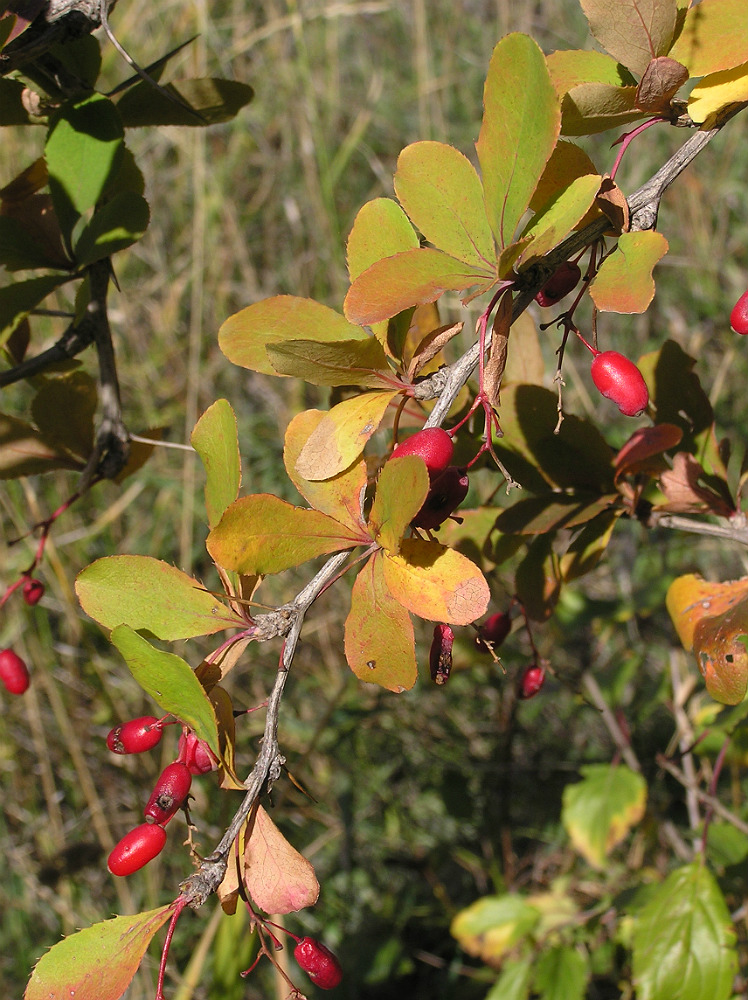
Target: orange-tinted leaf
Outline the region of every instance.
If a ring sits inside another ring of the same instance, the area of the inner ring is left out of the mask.
[[[636,101],[637,107],[649,114],[665,113],[669,110],[672,99],[680,88],[690,78],[687,68],[677,61],[665,56],[660,56],[650,62],[639,84]]]
[[[369,388],[388,388],[394,380],[383,348],[375,338],[342,341],[331,344],[300,340],[267,345],[267,354],[276,373],[302,379],[312,384],[330,386],[356,385]]]
[[[683,30],[668,54],[687,67],[691,76],[702,76],[733,68],[748,61],[748,22],[744,0],[703,0],[692,6],[687,13]]]
[[[529,206],[532,211],[537,213],[567,188],[572,181],[586,175],[597,175],[598,172],[588,154],[576,144],[566,140],[559,140],[534,193]]]
[[[359,679],[398,692],[410,689],[417,679],[417,667],[415,658],[413,626],[408,612],[390,593],[383,574],[383,554],[377,551],[366,563],[355,580],[352,591],[350,611],[345,624],[345,654],[350,668]]]
[[[476,268],[435,249],[425,247],[406,251],[376,262],[354,280],[345,298],[344,311],[350,321],[363,325],[371,325],[395,316],[409,307],[433,302],[447,290],[462,291],[474,285],[489,287],[497,276],[486,268]]]
[[[489,586],[478,567],[461,554],[438,543],[412,538],[403,541],[398,555],[383,554],[383,573],[388,588],[394,597],[410,612],[427,620],[460,625],[469,624],[485,613],[490,597]]]
[[[298,454],[295,467],[298,474],[306,480],[322,480],[330,478],[345,470],[361,455],[368,440],[377,429],[390,403],[397,393],[393,392],[369,392],[353,397],[334,406],[320,421]]]
[[[219,330],[219,346],[226,357],[235,364],[261,373],[273,375],[277,374],[268,357],[266,348],[268,344],[300,339],[329,342],[369,338],[367,332],[349,322],[337,312],[313,300],[289,295],[282,295],[266,299],[249,306],[227,319]]]
[[[681,451],[674,456],[672,469],[664,471],[659,478],[659,486],[668,501],[665,505],[657,505],[658,509],[681,513],[711,513],[717,516],[728,517],[734,512],[734,506],[729,505],[720,495],[707,486],[699,483],[699,479],[706,478],[706,472],[693,455]]]
[[[235,414],[228,401],[221,399],[213,403],[202,415],[194,427],[190,440],[201,459],[206,472],[205,498],[209,528],[215,527],[227,507],[237,499],[241,482],[241,467]]]
[[[713,116],[730,105],[748,102],[748,62],[737,67],[707,76],[691,91],[688,103],[688,112],[694,122],[701,124],[711,120]]]
[[[361,460],[342,472],[324,481],[304,479],[296,470],[296,463],[301,450],[317,427],[327,415],[324,411],[308,410],[300,413],[293,419],[286,430],[284,450],[284,462],[288,476],[304,498],[316,509],[330,516],[354,532],[365,530],[362,511],[364,493],[367,483],[366,461]]]
[[[411,381],[432,361],[440,354],[444,346],[462,331],[464,323],[460,322],[431,330],[417,345],[407,368],[407,379]]]
[[[454,147],[439,142],[423,141],[408,145],[399,155],[394,181],[397,197],[413,223],[431,244],[453,257],[479,269],[491,270],[495,267],[496,255],[492,234],[487,218],[481,182],[471,162]]]
[[[748,579],[722,583],[709,582],[694,573],[677,577],[669,587],[666,599],[667,608],[684,649],[689,652],[694,646],[694,634],[697,624],[705,617],[721,616],[748,597]]]
[[[663,423],[650,427],[645,427],[637,429],[619,451],[614,463],[616,470],[615,478],[617,483],[622,476],[640,473],[660,472],[662,466],[660,456],[665,452],[676,446],[681,440],[683,435],[681,428],[671,424]]]
[[[512,242],[515,232],[555,146],[560,129],[560,109],[543,54],[536,42],[527,35],[515,33],[504,37],[494,48],[484,88],[484,115],[476,147],[481,168],[487,215],[496,240],[502,250]]]
[[[660,233],[652,231],[622,233],[616,249],[603,263],[590,285],[590,294],[599,310],[620,313],[641,313],[647,309],[655,294],[655,288],[652,272],[655,265],[668,251],[668,242]]]
[[[239,499],[227,509],[218,525],[210,532],[206,544],[211,557],[224,568],[247,574],[277,573],[320,555],[354,547],[362,542],[362,537],[340,523],[318,511],[296,507],[272,495],[258,494]]]
[[[273,822],[263,807],[259,805],[250,835],[243,852],[243,881],[248,894],[259,908],[270,914],[282,914],[296,911],[315,904],[319,895],[319,885],[312,865],[286,839]]]
[[[393,554],[398,552],[406,529],[425,501],[429,488],[429,477],[425,462],[420,457],[410,455],[391,459],[384,464],[378,480],[376,493],[369,517],[369,525],[373,535],[382,547]]]
[[[589,22],[592,33],[604,49],[625,66],[639,75],[643,74],[651,60],[668,52],[675,32],[677,9],[676,0],[579,0]]]

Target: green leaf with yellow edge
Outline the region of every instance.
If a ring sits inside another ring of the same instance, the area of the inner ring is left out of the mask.
[[[733,996],[733,981],[738,969],[735,929],[722,892],[715,877],[700,859],[674,871],[653,891],[647,904],[636,914],[633,941],[633,982],[638,1000],[725,1000]]]
[[[622,313],[642,313],[648,308],[655,294],[655,286],[652,274],[655,265],[668,252],[668,242],[663,235],[655,231],[621,233],[616,250],[605,259],[589,287],[590,293],[599,311]]]
[[[382,346],[374,337],[364,340],[358,339],[327,344],[313,341],[299,340],[267,345],[267,353],[271,363],[277,374],[295,377],[316,385],[333,386],[347,386],[354,385],[369,388],[389,388],[395,379]]]
[[[733,705],[742,701],[748,688],[748,650],[745,643],[748,638],[748,578],[720,583],[709,583],[693,573],[676,578],[670,586],[666,598],[666,606],[685,651],[693,650],[709,694],[721,703]]]
[[[296,470],[296,464],[300,451],[321,421],[327,416],[326,412],[317,410],[303,411],[293,418],[286,431],[284,449],[284,462],[287,474],[297,489],[312,507],[328,515],[353,531],[365,530],[362,510],[367,481],[366,462],[362,460],[351,465],[347,469],[324,481],[304,479]]]
[[[709,75],[693,88],[689,96],[688,105],[688,112],[693,121],[698,124],[711,123],[713,117],[730,105],[748,102],[748,62],[737,67]]]
[[[220,327],[218,336],[220,349],[231,363],[265,374],[277,375],[270,362],[266,349],[269,344],[302,339],[329,343],[354,339],[364,340],[369,338],[369,334],[358,326],[353,325],[337,312],[311,299],[287,295],[281,295],[266,299],[245,308],[227,319]]]
[[[514,33],[502,39],[494,48],[484,88],[484,114],[476,147],[480,164],[488,219],[501,250],[513,242],[515,232],[555,146],[560,130],[560,109],[544,56],[536,42],[527,35]]]
[[[676,0],[593,0],[580,0],[581,6],[588,20],[591,32],[603,48],[622,64],[638,75],[643,74],[652,59],[667,54],[673,40],[676,26],[677,8]]]
[[[362,453],[366,443],[379,426],[388,407],[397,394],[396,392],[371,392],[359,394],[336,405],[320,421],[298,454],[295,467],[298,474],[306,480],[324,480],[335,476],[349,467]]]
[[[618,87],[600,83],[583,83],[572,88],[562,99],[562,134],[569,136],[591,135],[614,128],[618,128],[644,117],[644,113],[636,107],[638,87]]]
[[[403,540],[398,555],[384,553],[383,573],[391,594],[409,611],[424,620],[460,625],[469,624],[485,613],[490,597],[489,587],[479,568],[463,555],[436,542],[412,538]]]
[[[351,670],[362,681],[377,684],[389,690],[400,692],[411,689],[417,678],[413,626],[408,612],[390,593],[383,574],[383,554],[377,551],[365,564],[354,581],[351,598],[351,607],[345,623],[345,655]]]
[[[582,781],[566,786],[563,793],[562,822],[575,848],[593,868],[602,869],[610,852],[623,840],[631,828],[641,820],[646,807],[647,785],[643,777],[623,765],[593,764],[581,768]]]
[[[24,994],[25,1000],[120,1000],[133,978],[155,934],[173,914],[174,903],[134,915],[120,916],[98,923],[69,935],[50,948],[36,964]]]
[[[205,690],[186,661],[175,654],[157,649],[130,627],[126,625],[118,625],[111,633],[110,639],[123,656],[134,678],[162,709],[164,713],[172,714],[193,729],[198,738],[205,741],[216,756],[220,755],[217,725],[214,709]]]
[[[208,551],[216,563],[223,567],[246,575],[278,573],[318,556],[354,547],[369,540],[367,536],[354,532],[339,522],[319,511],[296,507],[270,494],[255,494],[238,500],[227,509],[218,525],[209,533],[206,544]]]
[[[150,219],[150,211],[147,201],[140,195],[130,191],[120,191],[102,205],[84,225],[75,227],[73,234],[73,256],[77,265],[82,267],[112,255],[130,246],[141,238],[147,230]]]
[[[430,481],[426,465],[422,458],[413,455],[392,458],[385,463],[378,479],[376,493],[369,517],[369,526],[373,536],[382,547],[394,555],[398,552],[404,535],[410,523],[421,508],[428,494]]]
[[[227,507],[237,499],[241,482],[241,462],[239,449],[236,416],[229,402],[220,398],[204,412],[195,425],[190,438],[190,442],[200,457],[206,472],[205,499],[209,528],[216,527]]]
[[[485,896],[458,913],[451,923],[450,932],[466,952],[490,965],[499,966],[504,956],[511,951],[533,932],[540,919],[540,912],[519,895],[513,894]]]
[[[348,319],[363,326],[370,325],[392,318],[410,307],[433,302],[446,291],[462,291],[476,285],[486,289],[496,282],[496,274],[487,268],[474,267],[433,248],[426,247],[402,252],[374,263],[354,280],[345,298],[344,311]]]
[[[574,87],[586,83],[598,83],[620,88],[636,85],[636,78],[620,63],[607,54],[592,50],[558,50],[549,54],[546,59],[551,80],[559,100]]]
[[[535,967],[533,987],[540,995],[541,1000],[583,1000],[587,995],[587,985],[590,975],[589,964],[584,954],[576,948],[568,945],[560,944],[545,950],[540,956]]]
[[[482,185],[476,171],[468,159],[454,147],[436,141],[420,141],[407,146],[399,155],[393,183],[397,197],[413,223],[431,244],[455,258],[480,269],[495,269],[496,255],[492,233],[487,219]]]
[[[691,7],[686,15],[684,27],[668,55],[687,67],[692,77],[701,77],[736,67],[748,61],[748,20],[744,0],[703,0]]]
[[[518,258],[522,269],[542,257],[562,241],[588,212],[593,205],[602,178],[595,174],[582,176],[571,180],[565,190],[552,198],[531,221],[528,227],[522,234],[523,239],[529,237],[531,241]]]
[[[226,605],[205,590],[200,582],[167,563],[147,556],[133,555],[120,555],[100,558],[78,573],[75,584],[76,593],[84,611],[100,624],[109,629],[124,623],[139,631],[146,631],[158,638],[169,641],[211,634],[239,624]]]

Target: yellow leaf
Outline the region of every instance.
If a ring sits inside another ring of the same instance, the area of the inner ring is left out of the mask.
[[[748,102],[748,62],[737,67],[709,75],[692,89],[688,103],[688,113],[696,124],[704,124],[721,110],[732,104]]]

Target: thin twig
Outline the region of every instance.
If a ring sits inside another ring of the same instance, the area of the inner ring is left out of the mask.
[[[741,832],[748,835],[748,823],[743,820],[728,809],[715,797],[705,792],[698,787],[694,787],[694,794],[701,802],[713,809],[713,811]],[[672,775],[687,790],[691,785],[687,776],[683,771],[661,754],[658,754],[656,759],[659,766]]]
[[[610,708],[595,678],[588,670],[582,676],[582,683],[595,707],[599,710],[602,718],[621,755],[631,770],[641,774],[641,766],[636,756]]]

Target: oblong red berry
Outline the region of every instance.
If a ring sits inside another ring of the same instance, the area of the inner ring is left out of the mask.
[[[425,529],[433,529],[439,526],[452,514],[465,498],[469,488],[469,479],[465,470],[451,465],[439,476],[433,480],[425,501],[418,513],[411,523],[415,526]]]
[[[109,855],[108,868],[113,875],[120,876],[128,876],[143,867],[160,853],[166,842],[167,835],[163,827],[148,823],[143,823],[133,829],[122,838]]]
[[[26,604],[30,606],[35,606],[41,599],[45,592],[44,584],[39,580],[35,578],[30,578],[25,581],[22,590],[23,597]]]
[[[189,731],[180,736],[178,750],[177,761],[185,764],[192,775],[201,775],[215,770],[218,766],[218,762],[205,741],[200,740],[193,732]]]
[[[748,291],[746,291],[738,300],[732,310],[730,316],[730,323],[733,330],[740,335],[748,335]]]
[[[528,668],[525,672],[522,678],[520,688],[520,697],[523,699],[529,699],[535,696],[539,692],[543,685],[545,680],[545,670],[539,666],[535,665]]]
[[[175,761],[163,770],[152,792],[144,811],[145,817],[158,824],[164,825],[173,817],[185,800],[191,787],[192,776],[187,766],[183,763]]]
[[[391,457],[401,457],[409,455],[417,455],[423,459],[432,478],[439,475],[446,470],[452,459],[454,448],[451,436],[441,427],[422,429],[396,446]]]
[[[448,681],[452,667],[452,651],[454,639],[453,629],[448,624],[437,624],[434,628],[433,637],[429,659],[431,678],[437,685],[443,685]]]
[[[342,968],[336,956],[324,945],[311,937],[304,937],[296,946],[294,950],[294,956],[298,964],[308,975],[317,986],[325,990],[334,988],[340,984],[343,976]]]
[[[478,629],[478,635],[475,640],[476,648],[487,651],[486,642],[490,642],[494,648],[499,647],[507,637],[511,629],[511,618],[509,614],[505,612],[498,612],[489,617]]]
[[[11,649],[0,650],[0,679],[9,693],[22,695],[28,688],[30,683],[30,676],[25,661]]]
[[[581,271],[577,263],[571,262],[562,263],[534,298],[544,308],[555,304],[567,295],[577,284],[581,277]]]
[[[629,359],[615,351],[606,351],[596,355],[591,364],[591,375],[595,385],[602,395],[616,403],[621,413],[630,416],[638,416],[647,408],[649,401],[648,388],[638,367]]]
[[[107,736],[106,743],[110,751],[117,754],[128,754],[141,753],[154,748],[160,741],[163,730],[158,724],[158,718],[150,716],[133,719],[112,729]]]

